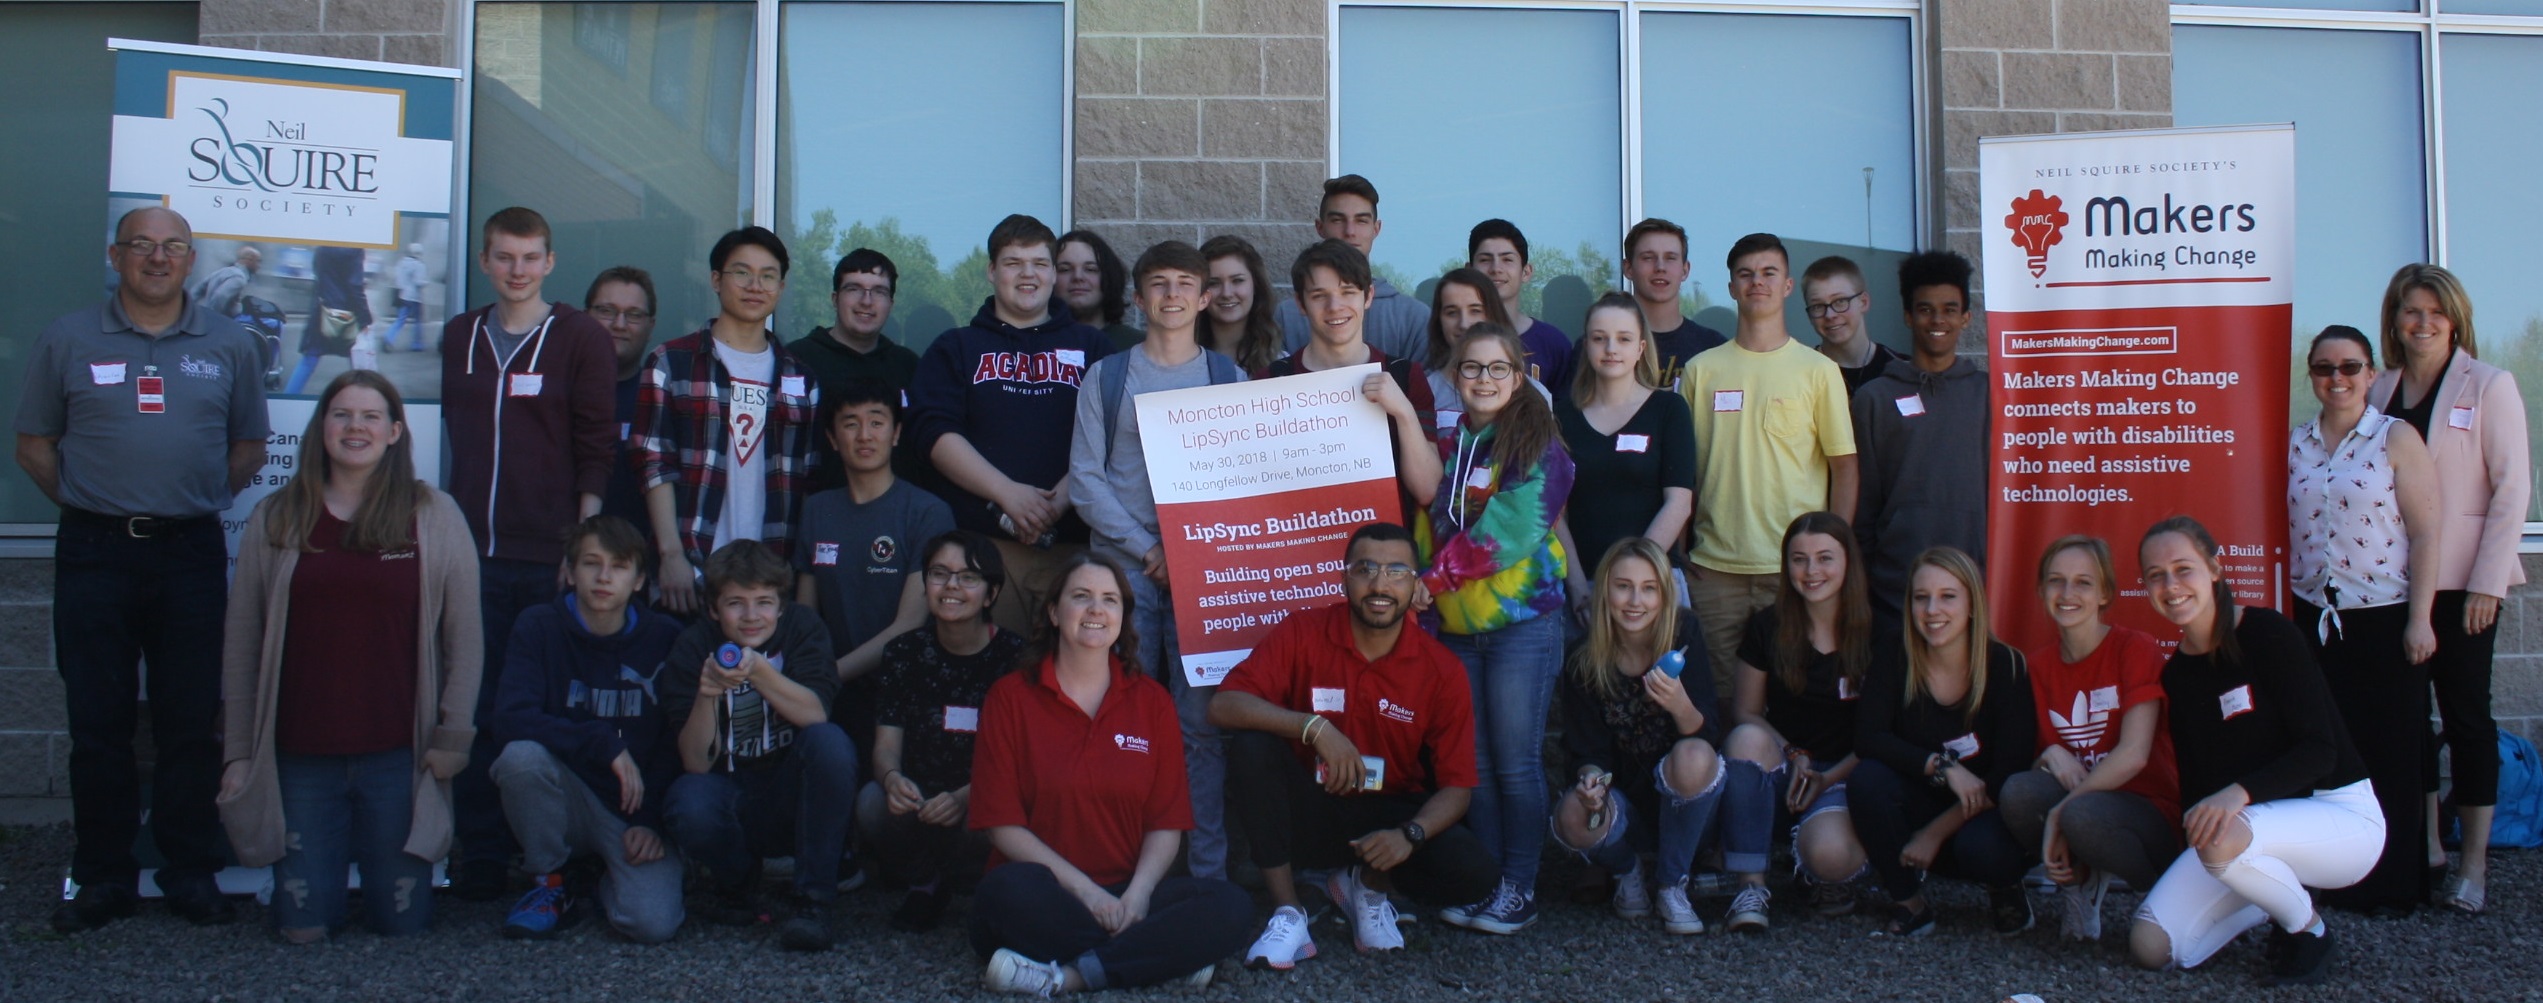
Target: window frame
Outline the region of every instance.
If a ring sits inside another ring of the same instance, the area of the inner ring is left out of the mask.
[[[1847,3],[1816,0],[1751,0],[1747,2],[1711,2],[1707,0],[1519,0],[1487,3],[1476,0],[1326,0],[1327,133],[1326,166],[1328,177],[1340,173],[1343,154],[1342,13],[1345,7],[1492,10],[1584,10],[1613,12],[1618,15],[1620,177],[1616,233],[1620,236],[1646,216],[1642,121],[1642,27],[1645,14],[1710,13],[1892,18],[1906,20],[1909,31],[1909,79],[1912,122],[1913,229],[1923,246],[1939,246],[1943,236],[1933,209],[1940,166],[1931,159],[1935,124],[1930,100],[1928,19],[1921,0],[1856,0]]]
[[[2444,0],[2421,0],[2420,10],[2393,12],[2327,10],[2292,7],[2252,7],[2172,4],[2170,18],[2171,25],[2283,28],[2414,33],[2418,43],[2421,79],[2422,165],[2428,181],[2424,193],[2425,243],[2431,263],[2450,267],[2443,83],[2443,37],[2450,34],[2543,36],[2543,15],[2473,15],[2444,13]],[[2543,554],[2543,521],[2527,521],[2518,550],[2522,554]]]

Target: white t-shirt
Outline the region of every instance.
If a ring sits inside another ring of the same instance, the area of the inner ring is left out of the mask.
[[[747,354],[716,340],[713,350],[729,377],[725,411],[731,468],[713,543],[716,548],[738,539],[761,539],[765,522],[767,466],[765,434],[775,367],[774,347]]]

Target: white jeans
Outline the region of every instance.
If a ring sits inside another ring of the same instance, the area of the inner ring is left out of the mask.
[[[2195,849],[2185,850],[2169,867],[2142,903],[2136,918],[2155,923],[2169,938],[2174,962],[2183,968],[2196,967],[2243,932],[2273,919],[2287,931],[2310,925],[2314,910],[2306,888],[2343,888],[2365,878],[2383,853],[2386,826],[2370,781],[2362,780],[2342,788],[2248,806],[2240,814],[2253,836],[2240,856],[2220,866],[2203,863]]]

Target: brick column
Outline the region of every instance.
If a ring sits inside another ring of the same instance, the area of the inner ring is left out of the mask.
[[[200,43],[207,45],[436,66],[452,66],[458,48],[450,42],[457,27],[455,0],[202,0],[199,6]]]
[[[1077,9],[1075,221],[1104,235],[1127,260],[1165,238],[1198,242],[1222,232],[1243,236],[1255,243],[1277,274],[1312,238],[1311,220],[1324,174],[1327,137],[1325,6],[1322,0],[1082,0]]]

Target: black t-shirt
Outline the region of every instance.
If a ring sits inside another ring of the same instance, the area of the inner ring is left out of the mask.
[[[1857,390],[1882,374],[1891,362],[1903,358],[1885,346],[1875,342],[1872,353],[1863,366],[1853,367],[1839,366],[1849,401]]]
[[[2231,784],[2242,784],[2254,804],[2344,787],[2367,776],[2303,633],[2286,617],[2266,608],[2243,607],[2235,632],[2241,655],[2232,665],[2221,665],[2213,655],[2173,654],[2162,671],[2166,714],[2179,770],[2181,801],[2186,807]]]
[[[1905,653],[1895,648],[1876,659],[1866,682],[1858,726],[1858,751],[1867,758],[1880,760],[1904,777],[1921,778],[1927,757],[1950,749],[1968,771],[1986,780],[1990,793],[2000,796],[2004,781],[2028,768],[2036,748],[2035,704],[2021,655],[2002,642],[1990,641],[1987,647],[1984,696],[1972,714],[1968,696],[1949,704],[1938,703],[1929,694],[1910,701],[1906,700],[1908,667]]]
[[[991,684],[1014,668],[1026,642],[1020,635],[999,629],[981,652],[959,656],[942,648],[932,624],[900,634],[885,643],[877,685],[882,694],[877,724],[903,729],[900,770],[928,796],[969,785],[980,709]]]
[[[2385,411],[2392,417],[2401,420],[2416,430],[2424,440],[2428,439],[2437,403],[2441,399],[2447,370],[2452,366],[2453,356],[2452,351],[2439,371],[2438,379],[2417,404],[2406,406],[2402,403],[2405,393],[2397,382],[2390,402],[2392,406]]]
[[[1848,682],[1843,679],[1841,657],[1835,652],[1813,652],[1805,669],[1805,688],[1797,693],[1786,687],[1776,672],[1778,616],[1775,607],[1769,606],[1752,615],[1736,653],[1742,662],[1767,674],[1764,714],[1768,723],[1793,747],[1806,750],[1815,762],[1832,763],[1854,754],[1857,710],[1862,681]],[[1880,645],[1876,642],[1873,661],[1877,663]]]
[[[1669,331],[1651,331],[1651,338],[1660,355],[1662,389],[1674,395],[1686,365],[1698,354],[1726,343],[1729,339],[1720,332],[1686,318],[1679,326]],[[1576,350],[1574,365],[1581,364]]]
[[[1663,505],[1662,490],[1671,486],[1693,490],[1696,485],[1695,447],[1691,414],[1685,401],[1679,394],[1655,391],[1615,434],[1600,434],[1572,401],[1556,405],[1560,434],[1575,463],[1574,483],[1567,510],[1569,524],[1580,552],[1569,556],[1588,574],[1616,541],[1641,535]]]

